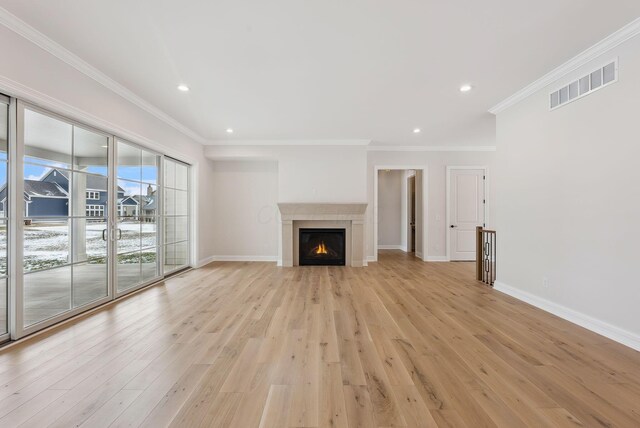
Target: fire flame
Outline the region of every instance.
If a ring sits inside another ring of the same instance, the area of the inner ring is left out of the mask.
[[[328,254],[328,252],[324,242],[320,242],[322,243],[316,247],[315,250],[315,254]]]

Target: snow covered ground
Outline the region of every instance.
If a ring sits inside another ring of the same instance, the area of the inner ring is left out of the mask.
[[[69,254],[71,250],[69,223],[47,223],[39,222],[25,227],[24,266],[27,271],[57,266],[68,263]],[[143,252],[143,257],[154,257],[150,255],[155,251],[157,231],[156,224],[148,223],[127,222],[118,224],[122,232],[121,239],[117,241],[118,253],[124,253],[146,248],[149,250]],[[73,261],[77,262],[87,260],[93,263],[103,263],[106,256],[107,247],[106,242],[102,240],[102,234],[105,227],[105,223],[98,223],[86,222],[86,259]],[[6,230],[0,230],[0,254],[6,254]],[[121,256],[118,263],[137,263],[137,257]],[[2,258],[0,264],[6,264],[6,258]],[[4,267],[0,266],[0,270]]]

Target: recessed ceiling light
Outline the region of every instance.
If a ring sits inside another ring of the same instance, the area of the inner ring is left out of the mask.
[[[465,84],[460,87],[460,92],[464,92],[462,93],[468,92],[472,90],[472,86],[468,84]]]
[[[191,89],[186,85],[183,84],[179,85],[177,87],[178,90],[183,92],[187,92]]]
[[[419,128],[415,128],[413,131],[413,133],[417,134],[421,132],[421,129]]]
[[[235,131],[231,128],[227,128],[226,131],[228,134],[231,134]]]

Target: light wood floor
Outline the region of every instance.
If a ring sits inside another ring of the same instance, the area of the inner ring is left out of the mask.
[[[0,351],[0,427],[136,426],[334,427],[485,427],[640,426],[640,354],[489,289],[473,280],[473,265],[465,263],[421,263],[398,252],[383,252],[378,263],[359,269],[333,267],[279,268],[269,263],[216,263],[180,276],[31,341]]]

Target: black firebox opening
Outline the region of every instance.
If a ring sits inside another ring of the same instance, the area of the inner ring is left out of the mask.
[[[345,229],[301,229],[299,231],[299,265],[334,265],[345,266]]]

